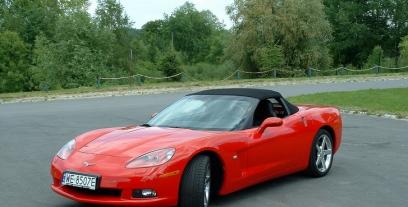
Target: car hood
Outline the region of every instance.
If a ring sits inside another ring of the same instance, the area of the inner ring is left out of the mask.
[[[171,147],[175,147],[180,144],[197,139],[204,138],[212,135],[217,132],[198,131],[186,129],[150,127],[136,127],[134,128],[128,128],[118,129],[103,135],[97,138],[80,148],[79,151],[83,153],[122,157],[129,157],[129,158],[142,155],[151,151]]]

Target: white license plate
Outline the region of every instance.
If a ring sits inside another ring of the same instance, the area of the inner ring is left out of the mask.
[[[80,173],[68,172],[64,172],[62,179],[62,185],[65,185],[77,187],[84,188],[92,190],[96,190],[98,182],[98,176],[81,174]]]

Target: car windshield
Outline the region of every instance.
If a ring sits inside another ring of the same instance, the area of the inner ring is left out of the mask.
[[[254,98],[237,96],[204,95],[190,95],[192,96],[187,96],[171,105],[152,118],[147,124],[151,126],[161,127],[182,128],[201,130],[228,131],[243,129],[250,120],[257,104],[258,100]]]

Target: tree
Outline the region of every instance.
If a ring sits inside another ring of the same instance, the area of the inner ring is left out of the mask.
[[[373,1],[380,5],[381,10],[385,12],[382,14],[387,17],[386,19],[387,23],[387,27],[382,28],[386,35],[385,43],[381,46],[386,49],[388,56],[395,58],[395,66],[398,66],[398,59],[400,55],[399,44],[402,38],[408,35],[408,4],[406,0],[383,0],[386,2],[379,2]],[[373,25],[369,28],[377,28],[379,25]]]
[[[407,66],[408,64],[408,36],[405,36],[402,40],[400,44],[399,43],[400,53],[400,59],[402,66]]]
[[[324,68],[329,67],[331,60],[327,46],[331,38],[331,29],[323,11],[323,3],[319,0],[290,0],[284,1],[274,0],[270,1],[262,0],[235,0],[233,5],[228,8],[228,12],[234,22],[233,30],[234,34],[233,40],[229,47],[229,54],[239,67],[251,71],[259,71],[260,67],[259,60],[257,61],[256,55],[258,50],[266,45],[277,45],[281,47],[286,65],[292,68],[305,68],[309,66]]]
[[[29,90],[30,89],[28,69],[28,50],[27,46],[19,36],[16,32],[4,31],[6,32],[0,32],[0,92],[13,92],[25,90]]]
[[[261,71],[266,71],[270,70],[275,69],[283,65],[284,61],[284,55],[283,55],[281,47],[277,45],[267,45],[265,46],[257,49],[255,53],[255,61],[259,67]]]
[[[225,60],[225,49],[227,46],[231,38],[231,34],[228,30],[222,29],[218,30],[220,31],[216,31],[211,39],[209,52],[205,59],[206,59],[206,61],[212,64],[222,64]]]
[[[131,31],[132,22],[130,22],[129,18],[125,13],[123,7],[118,0],[98,0],[96,12],[96,21],[99,27],[104,30],[110,31],[114,33],[116,38],[115,44],[111,45],[114,52],[115,51],[108,61],[108,64],[112,66],[112,70],[115,69],[120,71],[115,71],[115,74],[125,70],[125,68],[129,68],[130,60],[129,56],[131,48],[129,44],[132,40],[130,35]],[[129,70],[128,73],[132,73]]]
[[[187,63],[198,63],[196,62],[204,61],[211,49],[210,45],[212,40],[213,34],[220,29],[220,24],[215,16],[210,11],[198,11],[192,3],[186,2],[185,4],[175,10],[171,15],[166,18],[167,38],[174,42],[174,46],[176,50],[182,53],[185,58]]]
[[[124,9],[120,2],[116,0],[98,0],[96,12],[96,17],[98,22],[101,27],[104,27],[116,32],[122,32],[131,26],[131,23],[128,16],[124,13]]]
[[[168,48],[170,39],[169,36],[170,36],[168,31],[167,30],[167,22],[163,20],[153,20],[155,21],[150,21],[143,25],[142,28],[142,38],[145,42],[147,44],[153,47],[155,47],[161,50]]]
[[[405,23],[408,21],[408,5],[405,0],[378,0],[374,1],[346,0],[324,0],[326,7],[326,13],[333,27],[333,32],[334,40],[331,46],[331,50],[333,55],[335,64],[352,64],[356,66],[361,67],[366,61],[373,48],[378,45],[384,49],[385,55],[395,58],[396,64],[399,54],[399,50],[398,45],[402,37],[408,35],[408,24]]]
[[[114,35],[103,29],[98,28],[86,11],[80,11],[62,16],[57,20],[57,32],[55,35],[55,41],[49,40],[44,36],[38,36],[34,48],[34,61],[35,65],[32,68],[38,86],[46,84],[52,88],[68,88],[93,85],[96,81],[97,77],[106,74],[106,70],[107,60],[109,60],[113,53],[111,49],[114,42]]]
[[[90,3],[89,4],[89,0],[58,0],[59,6],[59,7],[63,12],[63,13],[67,15],[79,12],[86,11],[87,11],[88,8]]]
[[[51,42],[45,36],[40,34],[36,38],[33,50],[33,57],[32,64],[30,68],[34,85],[34,89],[39,90],[46,90],[50,89],[50,86],[54,86],[58,84],[58,79],[62,77],[56,77],[57,75],[53,73],[59,68],[56,61],[54,57],[54,48],[52,48]]]
[[[214,14],[207,10],[202,11],[198,11],[192,3],[188,2],[175,10],[171,15],[165,15],[164,19],[147,22],[142,28],[141,37],[148,48],[149,58],[152,62],[156,62],[163,51],[170,50],[172,46],[180,53],[181,59],[188,64],[193,64],[199,62],[221,63],[224,55],[224,49],[229,37],[229,32],[224,29],[222,25]]]
[[[27,44],[33,45],[36,37],[38,35],[41,33],[51,38],[54,33],[55,29],[56,21],[63,11],[60,9],[58,1],[52,0],[38,0],[34,1],[20,0],[7,0],[5,4],[3,4],[3,9],[5,6],[3,26],[6,30],[13,31],[17,32]]]
[[[156,63],[159,59],[161,55],[161,51],[168,49],[170,40],[168,32],[166,27],[167,23],[163,20],[154,20],[156,21],[152,21],[148,22],[142,26],[141,37],[141,38],[147,47],[148,49],[148,60],[151,62]]]
[[[6,1],[2,0],[4,1],[0,1],[0,32],[4,30],[4,26],[3,26],[4,24],[6,15],[8,15],[7,12],[7,10]]]

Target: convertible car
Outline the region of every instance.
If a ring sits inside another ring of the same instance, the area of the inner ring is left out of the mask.
[[[101,129],[88,132],[77,137],[63,146],[51,162],[52,190],[61,195],[79,202],[107,205],[134,206],[161,206],[208,207],[211,197],[219,195],[225,195],[252,185],[289,174],[303,171],[314,177],[325,176],[331,168],[334,154],[339,148],[342,136],[342,120],[338,109],[324,106],[296,106],[290,103],[275,91],[259,89],[217,89],[203,91],[187,95],[151,118],[147,123],[143,125]]]

